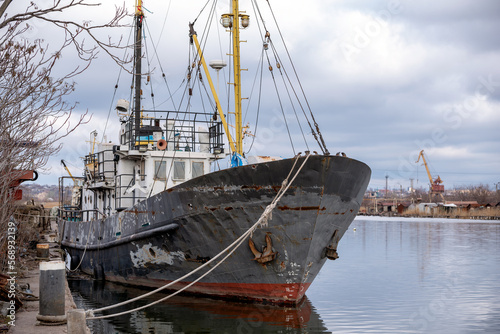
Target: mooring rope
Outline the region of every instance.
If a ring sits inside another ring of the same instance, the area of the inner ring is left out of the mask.
[[[310,156],[310,153],[307,153],[303,162],[289,183],[288,180],[292,174],[301,153],[297,154],[293,165],[286,179],[283,181],[280,189],[271,203],[266,208],[256,223],[230,245],[206,263],[180,278],[150,292],[126,301],[105,307],[86,311],[87,320],[95,320],[109,318],[123,315],[144,309],[151,306],[164,301],[178,294],[192,286],[211,272],[226,260],[230,256],[231,256],[247,237],[252,234],[258,226],[266,227],[269,219],[272,219],[272,212],[279,201],[289,188],[300,172]],[[130,310],[118,313],[95,317],[94,313],[122,306],[152,295],[165,289],[179,282],[195,273],[210,264],[227,251],[229,251],[229,253],[211,269],[189,284],[177,291],[165,297],[146,305]],[[235,247],[231,250],[230,250],[233,246]]]
[[[79,268],[82,263],[85,256],[88,245],[90,238],[90,232],[93,224],[93,220],[91,220],[89,225],[89,229],[87,235],[87,240],[85,246],[84,251],[81,258],[79,263],[78,264],[75,268],[76,269],[71,269],[71,267],[66,269],[70,272],[76,272]],[[70,262],[71,264],[71,259]]]

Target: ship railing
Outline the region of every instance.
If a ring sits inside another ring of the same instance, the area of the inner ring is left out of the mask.
[[[114,176],[115,172],[115,158],[113,149],[109,149],[85,156],[84,162],[86,167],[87,179],[97,182],[108,180],[112,180]]]
[[[63,208],[58,208],[58,218],[62,220],[75,222],[88,221],[97,219],[104,218],[103,214],[99,210],[95,209],[81,210],[77,207],[71,206],[66,206]]]
[[[59,178],[59,207],[61,208],[69,206],[76,206],[81,205],[81,186],[84,182],[84,178],[82,177],[67,176],[63,176]],[[68,185],[68,181],[72,183],[72,186]]]
[[[135,134],[135,121],[132,116],[122,126],[120,141],[120,145],[125,145],[132,149],[139,149],[146,146],[148,150],[160,150],[165,149],[171,151],[208,152],[216,154],[220,154],[224,152],[224,136],[222,122],[216,120],[213,113],[169,111],[158,111],[142,110],[141,126],[138,134]],[[162,148],[157,145],[160,138],[167,142],[166,147]]]
[[[224,140],[223,127],[222,122],[217,122],[217,123],[210,127],[209,128],[209,146],[211,150],[211,153],[218,154],[224,153]]]
[[[194,127],[190,125],[180,125],[178,126],[174,126],[173,133],[174,131],[174,139],[173,137],[174,145],[174,151],[184,151],[186,152],[195,151],[195,134]],[[168,148],[168,141],[167,146]]]
[[[133,174],[121,174],[116,176],[115,181],[115,207],[118,212],[126,208],[130,207],[147,198],[149,194],[144,191],[136,190],[128,192],[128,191],[134,185],[136,176]],[[140,174],[139,177],[140,181],[145,180],[146,174]]]
[[[98,157],[97,153],[93,153],[95,154],[90,154],[86,156],[85,156],[84,160],[85,168],[85,173],[86,179],[91,180],[92,180],[96,177],[98,169]]]
[[[99,181],[109,180],[113,179],[115,172],[115,164],[113,148],[108,150],[105,150],[98,152],[98,163],[97,176],[96,176]]]

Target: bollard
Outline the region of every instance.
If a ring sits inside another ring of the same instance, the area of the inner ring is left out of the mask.
[[[37,244],[36,248],[37,250],[37,258],[40,259],[49,260],[49,244]]]
[[[67,316],[67,333],[76,334],[88,334],[89,332],[87,328],[86,321],[85,311],[82,309],[72,309],[74,310],[69,310]]]
[[[39,292],[39,313],[36,318],[42,322],[55,323],[66,323],[65,306],[65,263],[62,261],[54,261],[50,262],[40,262]]]

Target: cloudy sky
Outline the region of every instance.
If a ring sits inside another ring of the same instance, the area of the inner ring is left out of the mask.
[[[309,102],[329,150],[333,153],[340,151],[369,165],[373,172],[370,188],[384,188],[387,174],[390,188],[408,188],[413,177],[415,187],[426,187],[428,182],[424,167],[416,162],[419,150],[424,149],[434,178],[439,174],[447,188],[483,183],[494,189],[500,177],[500,2],[496,0],[413,1],[409,0],[368,1],[350,0],[269,0]],[[114,88],[121,70],[102,53],[88,71],[76,79],[78,89],[71,98],[78,102],[77,112],[89,111],[93,116],[90,122],[76,130],[65,142],[61,153],[50,161],[51,170],[40,178],[41,183],[57,184],[57,178],[64,174],[59,162],[62,158],[67,161],[74,174],[80,175],[81,157],[88,153],[89,131],[97,130],[100,138],[105,131],[108,140],[116,141],[119,124],[115,111],[111,111],[109,123],[105,130],[107,115],[118,98],[130,98],[130,80],[125,72],[121,71],[119,88],[113,101]],[[205,0],[159,1],[146,1],[148,29],[157,48],[161,65],[172,92],[180,87],[189,63],[189,44],[187,22],[195,20]],[[274,85],[266,68],[263,79],[262,102],[257,135],[249,155],[280,155],[286,157],[293,155],[279,104],[272,95]],[[251,97],[250,105],[246,121],[255,133],[256,90],[252,88],[263,44],[251,30],[258,34],[257,16],[250,2],[242,1],[239,7],[251,16],[251,25],[241,36],[249,42],[242,44],[244,76],[243,96]],[[206,60],[217,59],[227,52],[225,44],[229,36],[215,24],[211,28],[215,40],[213,51],[206,47]],[[266,1],[257,2],[282,60],[286,57]],[[113,12],[112,3],[122,4],[122,1],[106,1],[106,5],[87,14],[71,13],[75,20],[88,19],[88,14],[97,22]],[[291,106],[284,105],[296,152],[306,149],[299,129],[290,121],[294,116]],[[150,47],[151,85],[162,82],[160,68]],[[155,93],[157,108],[173,108],[167,93]],[[227,0],[217,4],[217,17],[228,10]],[[205,26],[202,15],[195,25],[200,36]],[[72,66],[74,54],[62,55],[66,66]],[[311,150],[318,150],[311,136],[306,134]],[[127,41],[128,31],[109,33],[116,39],[121,33]],[[34,33],[42,35],[47,31],[42,23]],[[227,81],[228,74],[221,71],[221,84]],[[293,73],[287,62],[283,60],[283,67]],[[286,92],[281,91],[283,101],[288,100]],[[252,137],[246,139],[247,149],[252,141]],[[274,71],[279,82],[284,80]],[[307,125],[302,123],[303,129],[307,133]]]

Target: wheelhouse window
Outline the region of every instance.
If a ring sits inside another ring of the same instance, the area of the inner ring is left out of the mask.
[[[204,175],[204,162],[192,162],[192,176],[193,178],[198,177]]]
[[[185,162],[183,161],[174,161],[174,167],[173,165],[174,171],[173,179],[176,180],[184,180],[185,178]]]
[[[166,176],[166,162],[164,161],[155,161],[155,166],[154,179],[157,180],[161,180],[166,181],[167,177]]]

